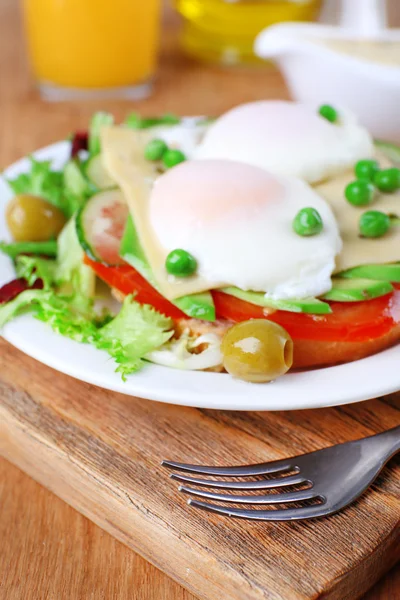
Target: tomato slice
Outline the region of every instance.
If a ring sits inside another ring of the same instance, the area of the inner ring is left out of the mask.
[[[137,301],[142,304],[148,304],[152,306],[159,312],[174,319],[187,318],[185,314],[181,311],[173,304],[166,299],[145,280],[134,268],[129,265],[125,265],[110,267],[98,262],[91,260],[86,254],[84,257],[84,263],[92,268],[96,275],[111,287],[116,289],[125,295],[134,294]]]
[[[258,318],[267,318],[281,325],[295,339],[326,341],[340,341],[361,342],[376,339],[391,331],[400,321],[400,284],[396,284],[393,292],[384,296],[366,301],[349,303],[331,302],[332,313],[327,315],[317,315],[294,313],[279,310],[269,314],[265,313],[263,308],[244,301],[219,291],[212,291],[218,318],[222,318],[237,322]],[[150,304],[158,311],[174,319],[187,318],[185,314],[165,298],[156,290],[130,265],[124,265],[111,267],[92,260],[85,255],[84,260],[102,280],[125,295],[134,293],[136,300],[142,304]]]
[[[331,302],[332,313],[327,315],[316,315],[293,313],[285,311],[276,311],[271,314],[266,314],[262,307],[256,306],[218,291],[213,292],[217,316],[238,322],[254,318],[267,318],[283,326],[294,339],[329,341],[346,341],[361,342],[381,337],[387,333],[400,322],[400,285],[394,292],[372,300],[350,303]]]

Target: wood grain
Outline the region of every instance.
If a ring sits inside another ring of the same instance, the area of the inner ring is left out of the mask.
[[[399,558],[399,462],[394,460],[374,489],[346,512],[319,523],[264,525],[230,522],[188,510],[158,465],[160,457],[168,455],[188,460],[231,462],[276,458],[379,431],[399,423],[399,396],[339,409],[273,414],[240,414],[185,409],[128,398],[76,382],[41,365],[0,342],[0,452],[126,544],[140,552],[202,598],[294,600],[314,598],[356,600]],[[0,590],[3,598],[132,598],[189,599],[189,594],[37,485],[8,466],[0,475],[2,507],[1,515]],[[42,145],[61,138],[77,127],[84,127],[98,103],[43,105],[31,87],[24,62],[15,0],[0,1],[0,162],[4,165]],[[279,75],[270,69],[226,71],[193,63],[176,53],[173,27],[167,31],[159,79],[153,98],[135,107],[148,114],[166,111],[216,114],[239,102],[264,97],[283,97],[286,93]],[[107,103],[100,106],[121,116],[133,108],[127,103]],[[399,587],[389,583],[383,598],[395,599]],[[34,544],[49,544],[49,552],[39,552]]]
[[[67,505],[5,460],[0,458],[0,502],[1,506],[0,535],[2,542],[0,553],[0,598],[11,600],[195,600],[193,596],[157,569]],[[393,571],[368,593],[364,600],[397,600],[400,596],[400,570]]]
[[[165,575],[109,535],[3,459],[0,459],[0,499],[1,505],[0,536],[2,543],[0,554],[0,599],[5,600],[147,600],[194,600],[191,595]]]
[[[382,430],[400,421],[399,396],[336,409],[286,413],[236,413],[196,410],[153,403],[108,392],[70,379],[36,363],[2,342],[0,346],[1,454],[30,474],[95,522],[151,561],[201,598],[214,599],[223,595],[228,599],[258,600],[267,594],[271,600],[307,600],[317,596],[332,600],[352,600],[360,597],[400,556],[400,464],[394,461],[375,487],[356,504],[338,515],[322,521],[306,523],[257,524],[227,520],[189,510],[159,465],[160,458],[181,456],[182,460],[210,462],[215,454],[222,463],[261,461],[325,446],[329,444]]]

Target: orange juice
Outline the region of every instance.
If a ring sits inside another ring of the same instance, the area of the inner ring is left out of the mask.
[[[97,89],[131,86],[149,81],[154,72],[158,41],[160,0],[22,0],[24,9],[29,51],[34,72],[39,83],[70,88]]]

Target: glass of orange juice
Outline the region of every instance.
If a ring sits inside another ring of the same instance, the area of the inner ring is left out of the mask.
[[[132,99],[139,99],[147,96],[151,91],[151,84],[155,69],[159,32],[160,0],[22,0],[22,4],[32,67],[43,97],[49,100],[66,100],[70,99],[122,97]]]

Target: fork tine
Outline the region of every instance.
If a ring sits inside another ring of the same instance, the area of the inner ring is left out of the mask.
[[[241,518],[250,520],[271,521],[290,521],[314,518],[327,515],[335,511],[324,509],[324,505],[310,506],[299,508],[295,508],[275,510],[250,510],[225,507],[206,503],[195,500],[189,499],[188,504],[196,508],[221,515],[236,518]]]
[[[191,488],[184,486],[180,486],[179,491],[189,494],[217,501],[248,504],[276,504],[296,502],[315,499],[319,497],[312,488],[279,494],[257,495],[249,495],[245,496],[241,495],[223,494],[209,492],[204,490]]]
[[[197,465],[174,462],[175,461],[162,461],[161,465],[174,470],[178,470],[190,473],[211,475],[216,476],[250,476],[270,474],[282,471],[293,470],[298,470],[294,463],[293,459],[284,459],[265,463],[242,466],[222,467],[218,467]]]
[[[175,480],[197,485],[208,487],[231,489],[245,489],[249,490],[256,489],[268,489],[306,483],[312,483],[305,478],[299,475],[295,475],[267,480],[243,481],[210,480],[199,478],[194,478],[179,474],[174,473],[169,476]]]

